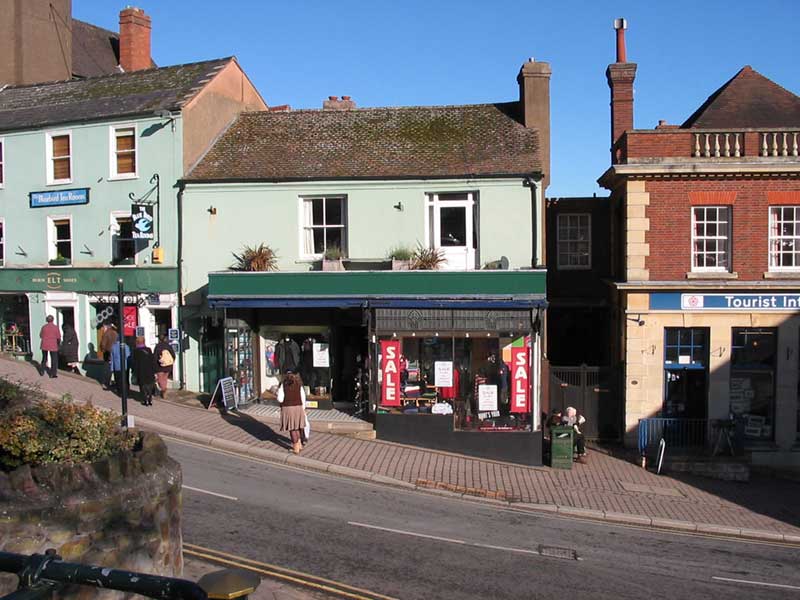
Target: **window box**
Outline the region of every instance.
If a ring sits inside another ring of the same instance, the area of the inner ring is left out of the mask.
[[[58,258],[50,259],[48,263],[51,266],[67,266],[71,264],[71,259],[60,257],[62,258]]]
[[[411,266],[411,260],[404,260],[392,259],[391,264],[392,262],[392,271],[406,271],[410,270]]]
[[[345,271],[344,265],[342,259],[322,259],[322,271]]]

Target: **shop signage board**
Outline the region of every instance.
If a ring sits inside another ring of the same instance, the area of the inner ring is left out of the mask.
[[[317,367],[326,368],[330,367],[329,350],[329,345],[326,343],[313,343],[312,353],[313,367]]]
[[[133,228],[132,235],[133,239],[141,239],[150,240],[154,239],[154,214],[152,205],[138,204],[131,204],[131,217],[133,224]]]
[[[0,289],[4,291],[37,292],[58,291],[88,293],[111,298],[113,303],[117,302],[118,279],[123,278],[126,299],[141,292],[150,293],[157,291],[164,293],[174,293],[178,286],[178,270],[174,268],[149,268],[139,267],[135,269],[105,268],[82,268],[20,269],[7,267],[0,270]]]
[[[381,387],[381,405],[388,406],[401,406],[400,379],[400,341],[392,340],[383,340],[380,342],[381,350],[381,372],[382,376]]]
[[[237,409],[235,388],[234,385],[234,381],[232,377],[227,377],[219,380],[209,403],[208,409],[211,409],[219,395],[219,400],[222,404],[220,405],[226,410]]]
[[[435,380],[434,385],[437,387],[442,387],[449,388],[453,386],[453,365],[452,361],[435,361],[434,366],[434,378]]]
[[[530,387],[529,375],[530,371],[527,347],[513,347],[511,351],[512,357],[512,388],[511,407],[510,411],[514,413],[529,413],[531,409],[530,402]]]
[[[89,188],[80,188],[76,189],[52,191],[29,192],[30,207],[33,208],[75,205],[83,205],[89,203]]]
[[[496,385],[482,384],[478,386],[478,412],[492,412],[498,410],[498,391]]]
[[[725,311],[795,311],[800,310],[800,294],[794,293],[761,293],[697,294],[677,292],[673,293],[651,293],[650,298],[650,310],[657,310]]]

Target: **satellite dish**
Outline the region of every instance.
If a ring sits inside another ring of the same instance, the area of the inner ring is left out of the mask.
[[[510,265],[509,260],[506,256],[501,256],[500,261],[500,268],[503,270],[508,270]]]

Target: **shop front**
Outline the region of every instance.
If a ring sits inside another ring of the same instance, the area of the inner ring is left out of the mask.
[[[528,464],[541,464],[540,389],[540,326],[544,304],[544,273],[540,271],[438,272],[347,271],[335,273],[213,273],[209,275],[209,305],[224,314],[224,375],[233,377],[240,401],[273,400],[283,374],[290,369],[300,373],[312,408],[343,408],[363,418],[374,419],[378,439]]]
[[[800,463],[800,400],[800,294],[778,288],[764,292],[734,289],[728,292],[707,293],[703,290],[682,290],[645,293],[628,292],[626,402],[629,432],[635,429],[635,419],[656,416],[707,421],[706,435],[714,435],[713,422],[733,419],[737,424],[738,440],[757,462],[787,461]],[[657,362],[662,377],[655,376]]]

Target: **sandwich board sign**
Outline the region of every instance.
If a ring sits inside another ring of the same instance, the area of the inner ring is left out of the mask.
[[[208,410],[213,406],[218,393],[220,393],[220,397],[221,407],[226,411],[237,408],[237,403],[233,377],[226,377],[219,380],[209,403]]]

